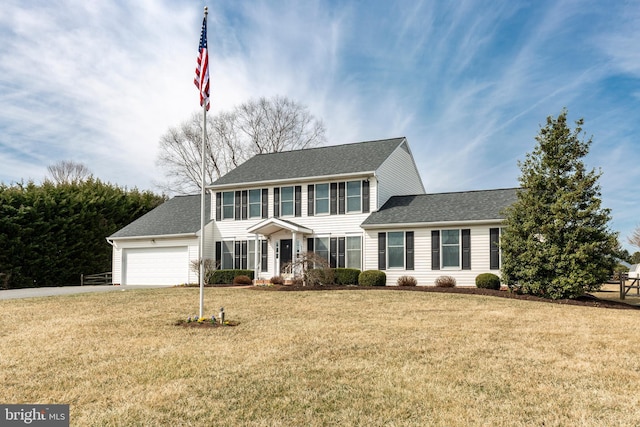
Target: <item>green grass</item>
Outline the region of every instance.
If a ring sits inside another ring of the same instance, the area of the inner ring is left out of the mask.
[[[610,310],[487,297],[436,293],[355,290],[306,292],[277,292],[246,289],[206,288],[205,301],[209,316],[224,305],[228,319],[241,322],[236,328],[192,329],[173,326],[174,322],[198,312],[198,288],[173,288],[0,301],[0,403],[70,403],[72,425],[186,425],[255,426],[386,425],[482,425],[493,426],[636,425],[640,417],[639,393],[640,367],[639,313],[631,310]]]

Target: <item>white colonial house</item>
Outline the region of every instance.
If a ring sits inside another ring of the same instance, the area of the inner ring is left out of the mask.
[[[504,209],[516,200],[516,189],[508,189],[432,194],[426,193],[406,138],[391,139],[257,155],[208,186],[209,191],[207,224],[205,228],[205,257],[214,259],[221,269],[253,269],[257,278],[266,279],[283,274],[283,268],[303,252],[312,251],[326,259],[331,266],[385,271],[388,285],[395,285],[399,276],[414,276],[420,285],[432,285],[437,277],[447,275],[455,277],[459,286],[474,286],[477,274],[488,272],[499,274],[500,254],[498,245]],[[198,259],[200,195],[175,197],[107,238],[113,246],[113,283],[130,285],[191,283],[199,281],[190,264]]]

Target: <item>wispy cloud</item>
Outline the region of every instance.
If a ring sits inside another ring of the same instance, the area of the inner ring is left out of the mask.
[[[214,112],[237,105],[251,97],[284,95],[303,103],[327,124],[329,143],[342,143],[404,135],[408,137],[428,192],[516,186],[519,173],[516,162],[534,147],[534,138],[547,115],[556,115],[566,106],[572,118],[585,117],[585,131],[595,137],[588,163],[603,170],[603,198],[614,210],[614,227],[627,234],[640,220],[640,212],[624,195],[640,181],[639,171],[622,166],[639,147],[640,81],[640,51],[634,47],[640,37],[640,5],[636,2],[607,4],[597,1],[545,1],[530,3],[508,1],[410,2],[334,2],[330,0],[259,2],[214,2],[209,5],[209,34]],[[0,182],[43,177],[48,164],[67,158],[85,162],[99,177],[123,185],[147,188],[161,177],[154,164],[159,136],[197,111],[197,93],[192,84],[203,2],[93,2],[74,0],[23,2],[8,0],[0,16],[0,142]]]

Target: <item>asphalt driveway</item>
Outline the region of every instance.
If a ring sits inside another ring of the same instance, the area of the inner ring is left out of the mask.
[[[101,285],[99,286],[75,286],[53,287],[28,288],[18,289],[0,290],[0,300],[17,299],[23,298],[40,297],[85,293],[96,292],[123,291],[131,289],[151,288],[160,287],[167,287],[165,286],[123,286]]]

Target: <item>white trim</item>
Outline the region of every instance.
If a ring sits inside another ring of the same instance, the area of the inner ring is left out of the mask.
[[[396,223],[374,224],[360,224],[361,228],[366,229],[384,229],[427,228],[448,227],[453,228],[459,225],[461,227],[467,225],[471,226],[476,225],[504,224],[504,219],[489,219],[487,220],[474,220],[452,221],[427,222],[407,223]]]
[[[369,178],[375,175],[375,171],[363,171],[363,172],[316,176],[293,178],[277,180],[271,180],[233,183],[218,185],[212,184],[206,187],[214,191],[223,191],[230,188],[237,189],[244,189],[248,187],[265,186],[288,186],[297,184],[300,185],[312,182],[338,182],[350,178],[352,180]]]
[[[107,238],[107,241],[111,240],[112,243],[118,240],[133,240],[156,239],[172,238],[181,237],[196,237],[201,233],[197,232],[191,233],[172,234],[156,235],[135,236],[123,237],[111,237]]]

